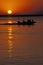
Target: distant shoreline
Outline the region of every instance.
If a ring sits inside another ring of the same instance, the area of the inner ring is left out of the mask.
[[[43,16],[43,15],[0,15],[0,17],[24,17],[35,16]]]

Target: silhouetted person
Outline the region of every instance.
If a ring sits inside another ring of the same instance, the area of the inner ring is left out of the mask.
[[[18,23],[19,26],[21,24],[19,20]]]
[[[26,25],[26,22],[23,20],[22,24],[25,25]]]

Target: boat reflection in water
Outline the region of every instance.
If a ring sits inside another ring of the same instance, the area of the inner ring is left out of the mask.
[[[13,57],[12,56],[13,50],[12,51],[13,47],[13,42],[12,41],[13,37],[12,30],[12,26],[9,26],[8,29],[8,40],[9,50],[8,48],[9,58]],[[13,22],[9,20],[8,23],[12,24],[11,23]]]

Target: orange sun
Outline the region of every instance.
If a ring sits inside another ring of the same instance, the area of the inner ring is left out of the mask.
[[[12,14],[12,10],[8,10],[8,14]]]

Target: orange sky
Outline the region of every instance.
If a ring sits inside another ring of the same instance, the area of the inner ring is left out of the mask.
[[[7,12],[8,10],[12,10],[14,12],[11,14],[43,14],[43,0],[0,0],[0,15],[3,14],[9,14]]]

